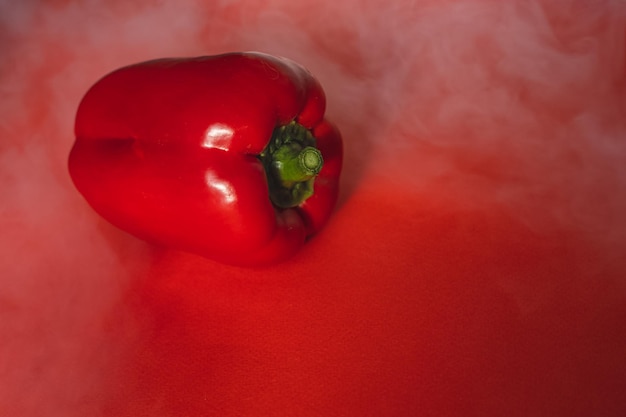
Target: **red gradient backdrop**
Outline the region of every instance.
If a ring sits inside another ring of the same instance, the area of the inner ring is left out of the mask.
[[[0,416],[18,416],[616,416],[626,415],[626,140],[625,97],[626,5],[620,1],[492,1],[200,1],[0,0],[0,375]],[[340,203],[328,226],[292,260],[268,269],[242,269],[224,266],[192,255],[150,246],[100,220],[73,188],[66,167],[76,106],[87,88],[105,73],[122,65],[157,57],[204,55],[236,50],[256,50],[286,56],[307,66],[322,81],[328,95],[328,114],[344,132],[346,155]]]

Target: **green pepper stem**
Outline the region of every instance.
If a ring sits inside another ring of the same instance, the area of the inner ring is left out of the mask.
[[[312,178],[319,173],[323,164],[323,160],[320,151],[312,147],[306,147],[298,151],[294,151],[291,146],[287,145],[278,149],[274,155],[274,164],[279,181],[285,186],[290,186],[294,183],[299,182],[306,181]]]
[[[313,187],[315,178],[321,170],[323,165],[322,153],[315,147],[316,142],[310,131],[295,121],[276,128],[268,145],[259,156],[267,175],[270,198],[274,205],[281,208],[295,207],[303,202],[313,194]]]

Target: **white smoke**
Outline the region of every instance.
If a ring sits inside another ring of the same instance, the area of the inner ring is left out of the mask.
[[[626,242],[626,124],[624,116],[626,7],[624,1],[385,1],[147,1],[0,1],[0,339],[0,414],[10,416],[85,416],[100,408],[100,396],[109,384],[107,367],[124,354],[103,327],[125,296],[136,273],[151,260],[149,247],[109,227],[89,209],[71,185],[66,167],[75,109],[85,90],[102,75],[122,65],[157,57],[211,54],[235,50],[257,50],[287,56],[305,65],[322,81],[328,96],[329,117],[341,128],[347,144],[343,202],[366,180],[416,193],[437,183],[441,194],[476,209],[497,204],[537,230],[554,227],[582,232],[614,251]],[[134,323],[124,323],[121,330],[135,339]]]

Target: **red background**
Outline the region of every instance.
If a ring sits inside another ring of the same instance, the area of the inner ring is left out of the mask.
[[[17,416],[620,416],[626,414],[626,259],[626,186],[625,59],[626,7],[621,2],[547,1],[230,1],[0,1],[0,415]],[[327,90],[330,118],[340,127],[345,139],[346,156],[340,203],[328,226],[293,259],[271,268],[245,269],[223,266],[192,255],[149,246],[100,220],[72,187],[66,167],[76,106],[87,88],[108,71],[130,63],[158,57],[212,54],[235,50],[257,50],[287,56],[310,68]]]

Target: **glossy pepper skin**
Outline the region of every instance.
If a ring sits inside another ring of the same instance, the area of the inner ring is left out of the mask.
[[[326,223],[336,203],[342,160],[342,142],[338,130],[324,118],[325,96],[320,85],[307,70],[290,60],[258,53],[231,53],[206,57],[152,60],[118,69],[98,81],[85,95],[78,108],[75,125],[76,140],[69,156],[69,171],[75,186],[97,213],[114,225],[142,239],[176,249],[192,252],[223,263],[250,266],[275,263],[292,255]]]

